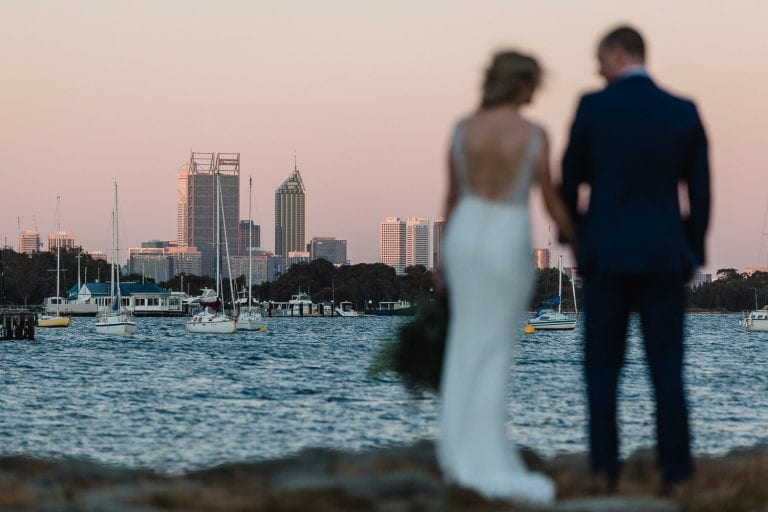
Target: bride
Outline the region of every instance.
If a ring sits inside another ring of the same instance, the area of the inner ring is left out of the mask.
[[[554,483],[544,475],[528,471],[515,446],[507,441],[505,397],[515,339],[530,299],[533,281],[528,202],[530,184],[535,181],[542,192],[545,206],[566,238],[573,238],[573,225],[550,178],[547,137],[543,129],[520,115],[519,109],[530,102],[541,79],[541,70],[534,58],[508,50],[495,55],[486,73],[480,109],[456,124],[450,151],[450,182],[446,208],[448,221],[444,243],[444,276],[449,293],[450,313],[447,347],[442,374],[440,404],[441,433],[437,445],[438,461],[447,479],[489,498],[504,498],[546,504],[554,500]]]

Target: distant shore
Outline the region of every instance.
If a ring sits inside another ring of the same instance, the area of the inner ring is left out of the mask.
[[[307,449],[294,456],[270,461],[233,463],[178,475],[168,475],[145,469],[129,469],[77,459],[40,459],[23,456],[0,456],[0,509],[27,510],[140,510],[145,511],[178,510],[217,511],[239,510],[278,511],[369,511],[446,510],[479,511],[506,510],[599,510],[620,509],[650,510],[741,511],[764,510],[768,503],[768,445],[758,445],[717,457],[697,456],[695,478],[666,497],[658,497],[659,477],[651,450],[638,450],[625,461],[617,495],[605,496],[588,477],[586,455],[569,453],[544,460],[531,451],[524,451],[525,460],[532,469],[545,472],[557,481],[558,501],[554,507],[534,509],[507,502],[485,500],[472,492],[444,484],[436,465],[432,442],[421,442],[412,446],[355,453],[325,449]]]

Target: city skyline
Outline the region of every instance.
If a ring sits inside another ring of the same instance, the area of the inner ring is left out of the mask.
[[[41,235],[55,230],[55,196],[62,195],[61,230],[77,233],[77,243],[87,249],[103,250],[109,247],[110,186],[114,178],[121,184],[121,246],[134,248],[147,239],[173,239],[177,220],[174,200],[175,172],[192,147],[241,151],[243,176],[254,176],[254,221],[262,226],[263,246],[272,239],[271,195],[297,152],[312,189],[312,204],[307,213],[306,236],[329,233],[350,242],[348,258],[354,262],[377,261],[377,238],[372,226],[391,212],[433,218],[443,213],[446,144],[453,121],[476,106],[482,72],[493,49],[510,46],[533,52],[546,68],[545,84],[526,114],[547,126],[551,144],[554,175],[579,94],[602,85],[595,71],[594,46],[598,36],[617,22],[635,23],[648,38],[650,74],[663,86],[693,98],[699,106],[711,141],[714,204],[706,273],[724,267],[766,266],[768,258],[763,227],[768,193],[768,155],[761,151],[761,137],[768,129],[768,119],[751,114],[765,104],[768,70],[762,65],[762,21],[768,17],[768,4],[747,0],[725,5],[702,5],[687,0],[670,5],[657,0],[629,6],[598,0],[573,5],[547,0],[532,6],[491,0],[480,6],[438,3],[367,5],[336,1],[322,7],[308,2],[272,7],[235,2],[220,6],[198,2],[151,5],[76,1],[80,9],[56,2],[8,0],[0,17],[0,46],[7,69],[15,69],[0,86],[6,102],[0,134],[6,159],[2,174],[15,190],[0,205],[0,242],[15,247],[20,231],[34,226],[34,215]],[[540,199],[532,200],[533,246],[546,247],[549,235]],[[208,59],[216,64],[209,72],[200,64]],[[227,26],[227,31],[209,31],[211,25]],[[248,204],[241,193],[240,212]],[[565,27],[553,36],[551,26]]]

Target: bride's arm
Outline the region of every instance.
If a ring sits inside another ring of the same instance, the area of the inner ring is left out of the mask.
[[[536,180],[540,187],[547,212],[555,222],[561,234],[569,243],[573,244],[576,240],[576,232],[575,225],[557,189],[552,182],[549,161],[549,145],[548,138],[544,131],[544,142],[536,163]]]

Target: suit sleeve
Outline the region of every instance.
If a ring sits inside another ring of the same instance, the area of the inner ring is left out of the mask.
[[[581,98],[571,127],[569,141],[562,162],[562,175],[561,194],[569,212],[576,221],[577,229],[580,223],[577,210],[578,202],[578,190],[581,183],[588,181],[589,167],[590,163],[589,148],[587,133],[585,98]]]
[[[709,222],[710,210],[710,174],[708,152],[708,143],[705,131],[695,106],[693,106],[694,114],[694,120],[693,131],[686,166],[686,174],[685,178],[687,182],[690,210],[687,233],[688,241],[696,259],[695,264],[702,265],[705,260],[705,237]]]

